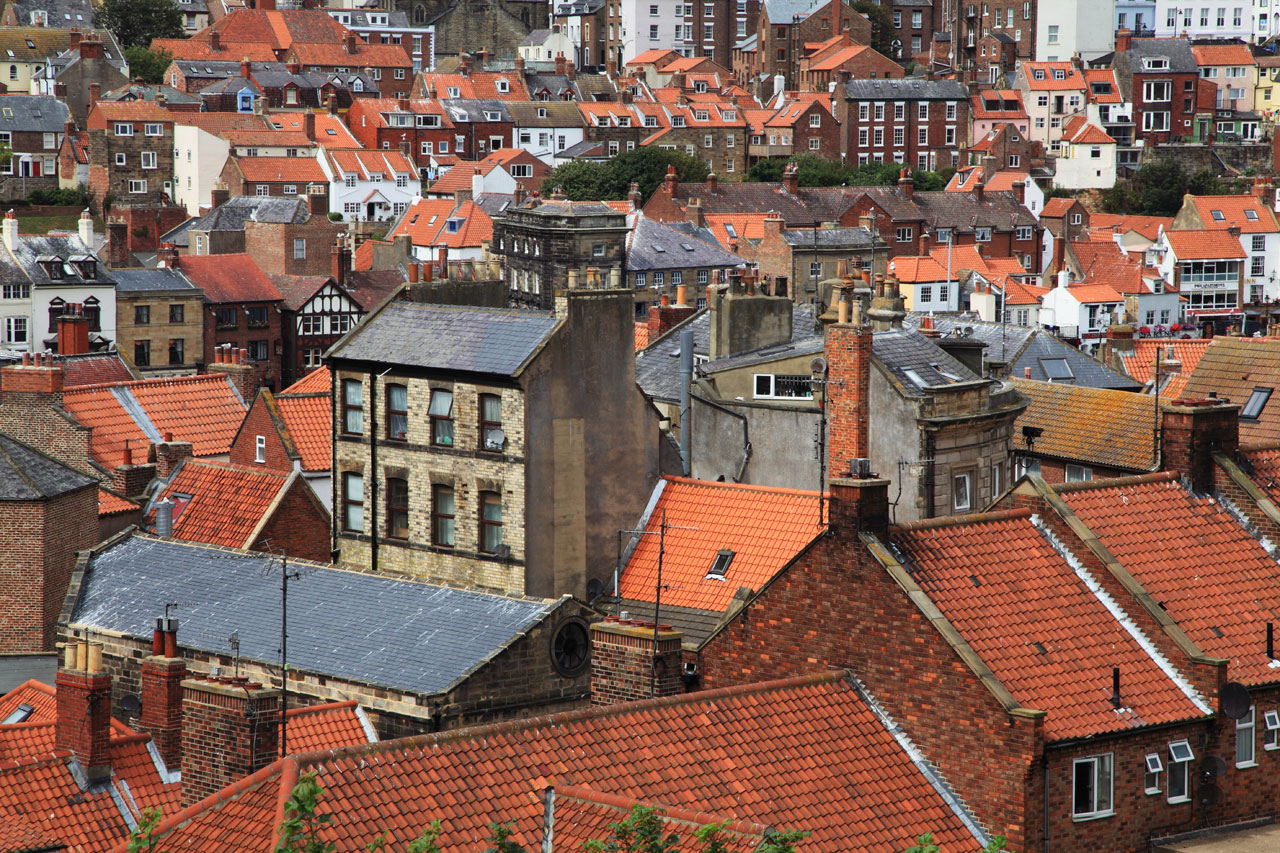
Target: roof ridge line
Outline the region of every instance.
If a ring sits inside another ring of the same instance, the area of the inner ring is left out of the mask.
[[[825,493],[819,491],[777,487],[760,484],[719,481],[709,481],[696,478],[677,475],[662,475],[669,483],[702,486],[710,488],[724,488],[751,491],[767,492],[773,494],[781,494],[816,498]]]
[[[1025,518],[1030,518],[1033,514],[1031,509],[1024,507],[1018,507],[1005,510],[998,510],[954,516],[946,516],[929,519],[925,519],[893,525],[893,529],[906,532],[930,530],[972,524],[988,523]]]
[[[1153,483],[1176,481],[1180,478],[1176,471],[1158,471],[1150,473],[1105,479],[1056,484],[1051,487],[1053,491],[1059,494],[1108,488],[1122,488],[1134,485],[1143,485]]]

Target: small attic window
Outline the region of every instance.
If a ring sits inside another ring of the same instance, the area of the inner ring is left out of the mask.
[[[1245,209],[1244,214],[1246,219],[1252,221],[1257,221],[1259,217],[1255,209]]]
[[[680,245],[682,249],[688,252],[692,252],[695,251],[693,246],[686,242],[682,242]]]
[[[725,580],[727,571],[733,560],[735,555],[734,551],[726,549],[718,551],[704,579],[712,579]]]
[[[1214,209],[1216,210],[1211,210],[1211,216],[1214,221],[1224,221],[1225,217],[1222,211]]]
[[[735,227],[729,223],[725,223],[724,228],[728,236],[736,239],[738,235],[737,235]]]
[[[0,722],[0,724],[15,724],[24,722],[29,719],[34,712],[35,708],[29,704],[24,703],[20,705]]]
[[[662,246],[657,244],[650,244],[653,250],[658,253],[665,253],[666,249]]]
[[[1274,388],[1255,387],[1240,412],[1239,419],[1257,420],[1273,392]]]
[[[1074,379],[1074,375],[1066,359],[1064,358],[1046,358],[1040,360],[1041,367],[1050,381],[1069,381]]]
[[[446,231],[449,233],[458,233],[460,228],[461,222],[459,219],[449,219],[446,223]]]

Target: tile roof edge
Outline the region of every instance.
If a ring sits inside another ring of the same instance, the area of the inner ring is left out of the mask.
[[[837,683],[849,684],[847,670],[835,670],[693,692],[639,700],[606,706],[595,706],[547,715],[521,718],[439,732],[423,734],[369,744],[361,744],[297,754],[290,757],[300,768],[342,758],[358,758],[363,755],[384,751],[441,746],[458,740],[487,738],[528,729],[546,728],[584,720],[603,719],[652,708],[696,703]]]
[[[898,586],[911,602],[1008,714],[1042,719],[1047,713],[1042,710],[1027,708],[1020,703],[917,582],[912,574],[874,534],[860,531],[859,538],[875,560]]]
[[[266,509],[260,517],[257,523],[244,541],[242,548],[246,550],[251,550],[279,509],[291,489],[301,478],[301,472],[295,468],[280,486]],[[315,494],[310,486],[304,483],[304,487],[308,493]],[[264,540],[264,544],[270,540]]]
[[[289,757],[275,761],[199,801],[184,808],[162,822],[155,830],[153,838],[159,839],[171,832],[184,826],[201,815],[237,798],[241,794],[268,782],[272,776],[280,775],[280,793],[274,825],[278,827],[283,817],[284,806],[296,782],[296,764]],[[113,853],[125,853],[128,844],[123,843],[113,849]],[[288,771],[291,765],[294,770],[291,779]]]
[[[769,830],[769,826],[748,821],[732,819],[725,816],[670,806],[661,804],[662,818],[695,825],[722,824],[727,831],[746,835],[762,835]],[[626,796],[600,791],[581,785],[553,785],[549,786],[557,797],[567,797],[629,811],[633,805],[643,801]]]
[[[1176,472],[1160,470],[1150,473],[1103,479],[1055,484],[1051,487],[1054,492],[1058,494],[1107,488],[1121,488],[1136,485],[1163,482],[1177,481],[1180,477]]]
[[[779,487],[758,484],[720,481],[708,481],[695,478],[675,475],[663,475],[662,479],[672,484],[700,486],[710,488],[721,488],[746,491],[766,492],[771,494],[818,498],[822,493],[818,491]]]
[[[1280,524],[1280,509],[1239,465],[1228,455],[1219,451],[1213,453],[1212,457],[1214,461],[1249,498],[1258,509],[1274,523]]]
[[[1066,503],[1057,491],[1037,475],[1022,478],[1045,503],[1046,512],[1055,513],[1076,538],[1106,569],[1112,576],[1192,662],[1225,668],[1229,661],[1209,656],[1188,636],[1180,624],[1175,621],[1086,524]],[[1162,475],[1140,475],[1135,477],[1115,478],[1131,483],[1160,481]],[[1096,482],[1104,484],[1117,482],[1104,480]],[[1164,479],[1174,479],[1166,474]]]
[[[942,516],[929,519],[924,519],[893,525],[890,529],[904,532],[921,531],[971,524],[986,523],[1023,518],[1028,518],[1033,514],[1030,509],[1022,507],[1005,510],[997,510],[953,516]]]

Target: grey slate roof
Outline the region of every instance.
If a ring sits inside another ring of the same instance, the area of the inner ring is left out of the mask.
[[[770,22],[776,24],[791,24],[794,19],[803,20],[820,8],[825,8],[828,4],[823,0],[764,0],[763,5],[766,11]]]
[[[520,47],[531,46],[537,46],[543,44],[550,36],[552,32],[550,29],[533,29],[528,35],[523,38],[519,44]]]
[[[872,232],[862,227],[844,227],[812,230],[783,230],[783,239],[789,245],[803,247],[816,245],[820,248],[868,248],[873,244]]]
[[[290,562],[304,571],[304,576],[290,584],[289,661],[292,668],[427,694],[443,692],[556,609],[557,601],[518,598],[438,586],[312,564]],[[242,656],[267,663],[278,663],[280,631],[279,564],[271,555],[234,551],[134,534],[91,558],[70,621],[139,638],[149,637],[155,614],[164,612],[166,602],[182,602],[175,614],[180,619],[183,646],[229,654],[228,637],[238,631]]]
[[[556,7],[555,15],[559,17],[562,16],[576,16],[593,13],[599,10],[604,4],[604,0],[577,0],[577,2],[565,3]]]
[[[188,290],[195,291],[195,287],[191,282],[174,270],[157,268],[155,269],[125,269],[113,270],[112,274],[116,282],[116,288],[119,293],[137,293],[163,291]]]
[[[637,217],[637,222],[628,236],[626,262],[626,271],[681,269],[694,267],[729,268],[745,263],[744,259],[722,249],[708,233],[709,240],[683,232],[664,223],[643,217]]]
[[[76,471],[5,434],[0,433],[0,501],[30,501],[50,498],[83,488],[97,481]]]
[[[949,385],[959,382],[975,381],[981,378],[943,350],[930,339],[914,329],[905,328],[873,334],[873,354],[878,362],[891,373],[902,390],[909,396],[924,396],[924,387]]]
[[[1054,337],[1043,329],[981,321],[970,315],[934,315],[934,326],[944,335],[950,334],[959,326],[971,331],[971,336],[986,343],[984,358],[1010,362],[1009,375],[1023,379],[1027,366],[1033,370],[1030,378],[1041,381],[1049,380],[1040,360],[1061,358],[1066,360],[1074,375],[1076,385],[1132,391],[1140,390],[1142,386],[1130,378],[1111,369],[1072,346]],[[919,315],[911,314],[904,325],[915,326],[919,320]]]
[[[199,104],[200,99],[187,93],[165,85],[150,85],[134,82],[102,94],[101,99],[111,101],[141,100],[146,101],[157,101],[157,94],[163,94],[167,104]]]
[[[10,0],[8,5],[13,6],[19,26],[42,26],[65,29],[94,27],[95,23],[94,5],[88,0]],[[41,12],[47,15],[44,23],[32,16]]]
[[[517,127],[544,127],[548,128],[571,127],[586,127],[586,120],[576,102],[552,101],[533,101],[529,102],[508,102],[507,107]],[[539,117],[539,111],[545,111],[545,117]],[[534,90],[534,84],[530,82],[530,91]]]
[[[912,78],[910,79],[878,79],[870,80],[858,79],[848,81],[846,85],[846,98],[850,100],[950,100],[960,101],[969,99],[968,90],[962,83],[946,80],[928,80]]]
[[[1137,38],[1132,40],[1129,51],[1115,53],[1115,64],[1126,63],[1134,73],[1143,73],[1143,59],[1164,57],[1169,60],[1169,71],[1147,73],[1162,73],[1177,72],[1198,73],[1199,67],[1192,52],[1190,40],[1181,38]]]
[[[416,368],[510,376],[517,375],[529,359],[557,328],[558,321],[549,313],[427,304],[397,300],[367,320],[329,352],[336,359],[375,362]]]
[[[442,99],[441,104],[448,112],[451,119],[455,121],[487,122],[486,112],[499,112],[499,121],[510,122],[512,118],[505,102],[494,99]]]
[[[1012,192],[1002,191],[984,192],[981,201],[973,193],[937,191],[914,193],[912,201],[921,211],[932,227],[951,227],[958,233],[971,233],[975,227],[991,227],[998,231],[1008,231],[1019,226],[1035,226],[1038,220],[1025,206],[1019,203]]]
[[[303,198],[236,196],[203,216],[189,220],[164,235],[162,239],[180,246],[189,246],[189,232],[242,231],[247,221],[293,224],[304,224],[310,216],[307,200]]]
[[[5,110],[0,116],[0,131],[13,132],[51,132],[62,133],[65,129],[65,123],[69,114],[69,108],[65,102],[51,96],[27,95],[5,95],[1,105]]]
[[[115,281],[102,262],[98,262],[91,249],[75,234],[50,234],[46,235],[22,235],[14,249],[9,253],[25,271],[31,283],[36,286],[44,285],[73,286],[77,284],[111,284]],[[88,257],[95,261],[95,277],[85,278],[74,265],[64,265],[63,278],[51,279],[37,259],[56,258],[65,262],[74,257]]]

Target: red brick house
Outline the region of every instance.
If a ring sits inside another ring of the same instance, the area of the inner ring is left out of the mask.
[[[852,79],[899,79],[906,76],[902,66],[865,44],[856,43],[846,32],[822,42],[798,61],[798,77],[794,86],[801,91],[828,94],[830,83]]]
[[[774,8],[774,14],[782,16],[780,20],[771,20],[769,4],[761,3],[756,32],[756,59],[755,76],[747,77],[735,66],[734,73],[741,80],[771,79],[776,75],[782,75],[790,84],[799,79],[800,65],[807,43],[821,43],[846,32],[854,43],[865,45],[871,42],[871,21],[843,0],[830,0],[829,3],[806,6],[801,10],[795,5],[780,4]]]
[[[326,367],[309,374],[297,383],[274,395],[265,389],[259,391],[231,446],[229,458],[233,464],[287,473],[299,472],[326,508],[330,510],[332,490],[330,475],[332,458],[331,393],[331,376]]]
[[[835,97],[837,116],[844,131],[844,154],[849,164],[884,163],[902,163],[911,167],[931,171],[958,164],[959,150],[964,144],[969,125],[969,92],[963,84],[943,80],[851,80],[838,89]]]
[[[1117,34],[1115,51],[1112,65],[1125,102],[1132,103],[1135,138],[1147,140],[1150,145],[1193,136],[1193,122],[1200,110],[1198,86],[1200,71],[1188,39],[1170,38],[1133,38],[1129,32],[1122,29]],[[1204,107],[1211,112],[1216,94],[1216,85],[1212,85],[1212,96]]]
[[[220,177],[232,196],[282,196],[295,197],[313,194],[327,196],[329,179],[318,162],[311,157],[260,157],[232,156],[227,158]]]
[[[261,386],[269,388],[281,387],[284,347],[279,307],[283,297],[270,279],[247,253],[220,255],[182,256],[178,264],[179,271],[204,292],[204,363],[206,367],[220,361],[251,367],[249,391]],[[168,262],[173,263],[177,258],[175,252]]]

